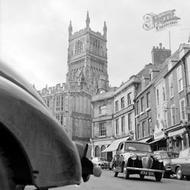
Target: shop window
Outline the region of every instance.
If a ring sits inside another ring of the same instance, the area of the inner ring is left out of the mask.
[[[100,150],[99,146],[96,146],[95,149],[95,157],[100,157]]]

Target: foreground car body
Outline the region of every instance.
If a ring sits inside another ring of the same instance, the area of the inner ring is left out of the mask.
[[[74,184],[80,184],[83,171],[84,171],[84,179],[89,179],[88,174],[93,174],[93,164],[83,157],[81,161],[80,155],[74,143],[70,139],[48,110],[41,98],[31,85],[29,84],[4,64],[0,62],[0,178],[0,189],[14,190],[18,184],[22,186],[29,185],[33,185],[39,188],[48,189],[48,187],[64,186]],[[81,162],[84,167],[82,171]],[[86,168],[86,162],[88,165]]]
[[[176,158],[180,157],[179,156],[179,153],[175,152],[161,150],[159,151],[154,151],[154,156],[158,159],[163,162],[164,168],[165,170],[164,177],[170,177],[171,174],[173,174],[171,166],[171,159]]]
[[[190,148],[188,148],[184,150],[179,153],[179,157],[177,158],[172,159],[171,162],[171,166],[172,172],[176,174],[177,179],[183,179],[183,178],[185,175],[187,179],[190,179]]]
[[[124,142],[121,142],[118,147],[115,161],[114,166],[115,177],[120,173],[124,173],[126,180],[132,174],[138,174],[140,175],[140,179],[142,179],[147,175],[154,175],[156,179],[156,181],[160,181],[162,177],[164,171],[163,162],[160,161],[153,156],[150,145],[146,143],[142,143],[133,141],[128,141]]]

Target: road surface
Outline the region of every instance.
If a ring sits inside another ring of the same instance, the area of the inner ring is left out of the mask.
[[[60,188],[54,188],[50,190],[129,190],[179,190],[190,190],[190,181],[185,180],[169,179],[163,178],[161,182],[155,182],[155,179],[152,177],[147,177],[142,181],[139,180],[139,176],[137,175],[131,175],[131,178],[127,181],[121,173],[117,178],[113,176],[113,171],[103,170],[102,172],[102,176],[99,178],[91,176],[90,180],[86,183],[82,183],[79,187],[73,186],[68,186]]]

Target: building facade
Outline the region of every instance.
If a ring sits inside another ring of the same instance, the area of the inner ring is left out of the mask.
[[[158,94],[159,90],[160,87],[155,90],[155,86],[157,78],[161,75],[161,72],[166,66],[165,60],[171,55],[171,50],[163,48],[161,42],[158,47],[153,47],[153,48],[151,52],[152,56],[152,64],[149,64],[145,66],[143,70],[140,71],[137,75],[141,80],[142,81],[139,85],[137,89],[137,94],[135,98],[135,102],[136,114],[135,118],[136,120],[136,135],[138,140],[142,142],[150,142],[155,140],[156,130],[158,130],[159,123],[157,117],[156,113],[156,109],[158,109],[159,108],[155,106],[159,104],[159,96],[156,100],[156,94]],[[152,142],[152,146],[154,146],[153,144]]]
[[[92,145],[92,153],[93,157],[103,157],[110,161],[111,161],[112,157],[112,153],[108,153],[101,152],[104,150],[111,144],[114,138],[113,120],[114,100],[114,88],[113,91],[106,92],[92,97],[93,114],[92,127],[92,137],[91,141]]]
[[[187,110],[188,98],[188,92],[187,88],[188,84],[188,70],[186,69],[188,64],[188,53],[190,50],[190,46],[186,44],[182,44],[179,48],[175,53],[176,54],[175,59],[168,64],[168,71],[164,77],[166,86],[167,96],[167,107],[165,108],[167,112],[167,117],[168,125],[165,131],[167,135],[167,149],[173,151],[178,152],[188,147],[189,147],[189,133],[188,135],[189,123]]]
[[[135,112],[134,101],[136,94],[136,89],[140,81],[136,76],[131,76],[129,80],[125,83],[120,86],[115,92],[114,97],[114,115],[113,119],[114,119],[113,125],[114,131],[114,135],[116,139],[126,137],[130,137],[131,141],[132,140],[136,139],[135,132]]]
[[[47,106],[54,116],[60,123],[63,128],[68,132],[69,132],[67,127],[68,109],[69,111],[68,99],[68,95],[66,89],[66,84],[64,83],[60,84],[55,85],[57,86],[49,87],[46,86],[46,87],[39,91],[37,92],[40,94]]]
[[[116,89],[113,89],[108,92],[103,93],[92,97],[93,114],[92,135],[93,157],[103,157],[110,161],[116,153],[116,149],[120,141],[129,139],[134,141],[135,137],[135,115],[134,102],[134,98],[136,94],[136,85],[140,82],[136,76],[132,76],[127,82],[122,84],[121,86]]]

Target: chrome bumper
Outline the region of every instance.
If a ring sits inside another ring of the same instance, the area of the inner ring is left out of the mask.
[[[153,172],[164,173],[164,170],[151,169],[147,168],[142,168],[130,167],[126,167],[126,169],[131,170],[142,171]]]

